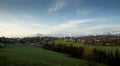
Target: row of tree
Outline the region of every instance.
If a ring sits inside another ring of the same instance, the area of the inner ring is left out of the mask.
[[[116,45],[120,45],[120,41],[118,40],[120,40],[120,36],[114,35],[99,35],[97,36],[90,36],[76,37],[64,37],[64,41],[73,42],[79,42],[84,44],[88,44],[101,45],[110,45],[108,46],[112,45],[110,46]]]
[[[57,44],[51,43],[53,44],[43,44],[42,48],[43,47],[45,49],[46,49],[59,52],[68,54],[72,57],[74,57],[82,59],[86,59],[86,60],[99,62],[110,65],[111,66],[120,66],[120,61],[119,63],[120,59],[120,54],[117,48],[114,54],[112,51],[107,53],[106,51],[95,49],[97,48],[90,48],[80,47],[76,47],[72,45],[69,46],[64,44]]]

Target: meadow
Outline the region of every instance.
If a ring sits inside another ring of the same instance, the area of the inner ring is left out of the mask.
[[[11,44],[6,45],[4,48],[0,48],[0,66],[108,66],[103,64],[90,61],[83,60],[81,59],[73,58],[66,54],[56,52],[40,48],[40,47],[31,46],[27,45]]]

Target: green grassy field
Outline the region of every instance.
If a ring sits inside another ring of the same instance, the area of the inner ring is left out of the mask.
[[[55,44],[64,44],[71,45],[79,47],[80,46],[90,48],[94,48],[107,51],[107,52],[111,52],[111,51],[115,52],[117,48],[120,53],[120,46],[106,46],[94,45],[86,45],[82,44],[79,42],[66,42],[63,40],[55,40],[55,42],[54,40]]]
[[[79,59],[69,57],[68,55],[60,53],[47,50],[43,49],[39,47],[27,46],[20,45],[10,44],[11,45],[6,45],[4,48],[0,49],[0,66],[90,66],[88,65],[97,66],[106,66],[106,65],[98,63],[87,61]]]

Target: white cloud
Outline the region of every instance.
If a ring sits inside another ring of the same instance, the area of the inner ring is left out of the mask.
[[[96,32],[101,33],[109,31],[119,31],[120,25],[120,24],[111,24],[109,25],[100,25],[92,26],[88,28],[84,29],[87,31],[93,33],[98,33]]]
[[[89,6],[89,1],[87,0],[82,0],[81,4],[80,2],[80,7],[77,8],[75,12],[77,15],[84,15],[88,14],[93,13],[99,10],[99,8],[96,8]]]
[[[3,36],[3,35],[6,36],[12,36],[10,35],[14,36],[19,35],[24,36],[29,35],[40,32],[43,33],[47,33],[47,30],[46,32],[47,29],[42,29],[46,27],[46,25],[42,23],[39,22],[33,18],[29,15],[28,16],[26,15],[15,15],[14,13],[14,15],[7,12],[0,12],[1,16],[0,14],[0,35]]]
[[[49,7],[49,12],[55,12],[61,9],[65,6],[66,3],[65,0],[56,0],[55,3],[54,2],[50,8]]]
[[[87,2],[87,0],[55,0],[55,3],[54,1],[50,7],[49,7],[48,11],[51,12],[55,12],[63,10],[67,10],[69,13],[72,12],[76,13],[78,15],[83,14],[87,14],[93,12],[95,11],[93,10],[97,10],[90,7],[86,6]]]
[[[89,26],[85,28],[73,28],[65,30],[58,31],[54,33],[54,34],[58,33],[59,35],[59,33],[67,36],[67,35],[71,34],[73,36],[80,35],[84,35],[97,34],[103,34],[105,32],[120,31],[119,27],[120,29],[120,24],[112,24],[110,25],[99,25],[93,26]]]
[[[83,15],[95,12],[97,9],[90,8],[84,7],[85,8],[80,8],[76,10],[76,14],[79,15]]]
[[[118,27],[119,28],[120,28],[120,24],[108,24],[110,23],[105,24],[103,24],[112,20],[114,20],[117,18],[114,19],[114,17],[112,18],[104,18],[90,19],[78,20],[74,20],[63,23],[56,26],[55,27],[51,32],[52,33],[75,33],[73,34],[77,33],[75,34],[82,33],[88,33],[86,34],[95,33],[102,33],[108,31],[119,31]],[[99,25],[100,22],[104,22],[100,24]],[[94,23],[98,23],[99,24],[94,24]]]
[[[84,26],[92,23],[93,21],[93,23],[96,22],[97,19],[84,19],[82,20],[73,20],[59,24],[60,25],[53,26],[51,31],[49,32],[52,33],[57,33],[61,32],[59,33],[64,32],[62,33],[67,32],[65,33],[72,31],[72,32],[76,32],[76,28],[77,29],[79,28],[80,31],[82,29],[78,27],[83,27],[81,26],[85,27]],[[101,20],[100,18],[99,20]],[[88,25],[88,27],[89,27],[89,26]],[[78,31],[79,30],[77,30],[77,31]]]
[[[59,25],[58,24],[58,28],[63,28],[64,29],[68,28],[72,28],[85,24],[87,24],[94,21],[93,19],[91,20],[74,20],[63,23]]]
[[[77,33],[94,33],[99,32],[97,33],[108,31],[112,31],[119,30],[120,26],[120,24],[108,24],[110,23],[104,24],[104,22],[115,21],[115,20],[120,18],[116,17],[118,18],[104,18],[90,19],[76,20],[72,20],[65,22],[61,22],[60,24],[56,25],[54,25],[44,24],[44,22],[40,22],[40,20],[37,20],[33,17],[29,15],[28,16],[26,15],[21,15],[22,16],[20,19],[20,15],[13,15],[8,13],[6,13],[1,15],[0,16],[0,35],[3,36],[3,35],[10,36],[17,36],[15,35],[19,36],[18,35],[24,36],[33,34],[38,33],[49,34],[54,33],[52,34],[57,33],[68,33],[70,32],[75,34],[75,33],[79,34]],[[98,24],[92,25],[97,22],[103,22],[102,24]]]

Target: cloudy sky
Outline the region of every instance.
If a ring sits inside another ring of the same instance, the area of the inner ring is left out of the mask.
[[[75,34],[86,33],[90,34],[95,33],[100,33],[110,31],[120,31],[120,0],[0,0],[0,36],[24,36],[31,35],[36,33],[49,34],[64,33],[68,34],[72,33]]]

